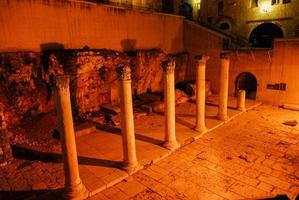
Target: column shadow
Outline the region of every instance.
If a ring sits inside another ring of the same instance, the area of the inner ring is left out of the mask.
[[[152,138],[145,135],[140,134],[135,132],[135,139],[145,142],[157,145],[159,145],[163,143],[163,141],[158,139]],[[100,125],[102,126],[97,126],[97,129],[121,136],[121,129],[116,127],[111,127]]]
[[[63,190],[65,189],[61,188],[60,189],[38,190],[19,191],[0,191],[0,199],[7,200],[12,200],[31,199],[42,199],[47,200],[58,199],[62,199]]]
[[[61,163],[63,162],[62,157],[62,155],[57,153],[51,153],[38,151],[18,146],[14,145],[12,145],[12,149],[13,157],[15,158],[27,160],[38,160],[46,163],[49,162],[57,163]],[[103,159],[94,158],[78,156],[78,163],[83,165],[100,166],[113,168],[117,168],[122,164],[120,163],[122,162]]]

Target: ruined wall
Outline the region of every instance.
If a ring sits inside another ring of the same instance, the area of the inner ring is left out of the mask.
[[[299,39],[280,39],[275,41],[274,49],[271,51],[253,51],[233,52],[231,58],[229,85],[229,93],[234,96],[235,88],[235,81],[238,75],[243,72],[250,72],[256,77],[258,85],[257,88],[257,99],[267,103],[276,105],[289,104],[299,104],[299,79],[298,81],[299,67],[298,59],[299,51]],[[286,83],[286,90],[282,90],[267,88],[267,85],[271,85],[270,87],[281,83]]]
[[[79,1],[51,0],[11,0],[7,1],[0,1],[0,52],[29,50],[30,51],[37,51],[61,48],[70,49],[77,49],[87,45],[91,48],[99,49],[103,48],[117,50],[150,49],[159,48],[166,52],[175,53],[183,51],[183,17],[171,15],[135,10]]]
[[[52,88],[53,82],[53,76],[58,75],[67,74],[71,76],[71,81],[70,85],[73,110],[75,117],[82,117],[87,113],[100,111],[100,105],[107,104],[118,105],[118,83],[115,68],[121,65],[127,65],[131,66],[132,72],[132,88],[133,94],[140,94],[148,92],[162,93],[163,89],[163,71],[161,67],[161,61],[167,58],[175,59],[177,63],[177,75],[184,74],[188,54],[169,55],[160,50],[140,50],[128,53],[124,53],[110,50],[80,50],[71,50],[51,51],[40,53],[27,52],[15,53],[0,53],[0,106],[4,105],[4,110],[10,125],[18,124],[22,118],[27,117],[34,118],[40,114],[50,112],[54,110],[54,102]]]

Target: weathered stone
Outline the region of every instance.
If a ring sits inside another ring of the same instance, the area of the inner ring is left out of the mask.
[[[156,94],[144,93],[137,96],[137,98],[145,104],[150,103],[157,101],[160,101],[161,100],[161,96]]]
[[[94,124],[88,123],[87,122],[76,126],[75,127],[75,136],[78,137],[90,134],[95,132],[96,130],[96,126]]]
[[[176,89],[175,92],[175,104],[179,104],[187,102],[189,99],[188,95],[183,91],[178,89]]]
[[[108,114],[116,115],[120,113],[120,108],[118,106],[114,106],[110,104],[103,104],[105,105],[101,105],[100,110],[105,113]]]
[[[149,113],[152,113],[153,109],[151,105],[145,104],[146,105],[141,105],[141,109]]]

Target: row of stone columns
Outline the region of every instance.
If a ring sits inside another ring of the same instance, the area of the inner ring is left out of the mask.
[[[79,171],[75,137],[72,113],[69,87],[70,77],[66,75],[55,77],[55,83],[54,92],[57,111],[58,124],[61,140],[64,166],[65,180],[65,197],[68,199],[83,199],[87,197],[88,193],[80,178]],[[115,69],[118,75],[119,91],[121,115],[121,124],[123,151],[123,168],[129,173],[136,171],[140,166],[137,159],[136,152],[134,122],[131,83],[131,70],[129,66],[122,66]],[[164,72],[164,92],[165,114],[165,138],[163,146],[171,150],[178,148],[179,144],[176,139],[175,126],[175,82],[174,78],[175,66],[175,62],[171,60],[165,60],[161,65]],[[205,76],[206,64],[209,58],[208,56],[196,56],[197,65],[196,72],[196,115],[195,130],[202,133],[206,132],[205,119],[205,98],[206,84]],[[222,120],[227,120],[227,115],[228,82],[229,60],[226,54],[221,54],[221,68],[218,118]],[[238,109],[245,110],[245,92],[241,90],[238,100]]]

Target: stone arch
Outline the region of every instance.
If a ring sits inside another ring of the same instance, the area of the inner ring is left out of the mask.
[[[252,99],[256,99],[257,87],[257,80],[253,73],[247,72],[242,72],[236,77],[235,82],[235,94],[237,95],[239,90],[245,90],[246,92],[246,98]]]
[[[273,46],[273,42],[275,38],[283,38],[284,36],[283,30],[282,29],[279,25],[272,23],[262,23],[254,28],[251,32],[249,38],[249,42],[251,43],[253,47],[262,48],[272,48]]]

